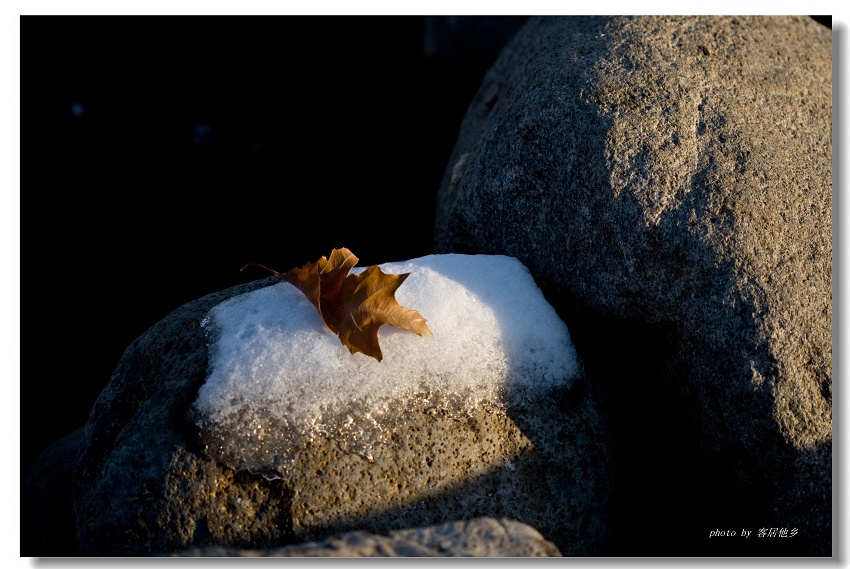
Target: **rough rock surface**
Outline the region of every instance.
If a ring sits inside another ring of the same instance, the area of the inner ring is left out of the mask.
[[[359,531],[331,537],[322,541],[262,550],[233,549],[216,546],[186,550],[173,555],[183,557],[561,557],[560,553],[554,545],[545,539],[533,527],[508,519],[478,518],[473,520],[449,522],[441,525],[395,531],[383,536]]]
[[[413,409],[405,426],[394,431],[379,460],[370,461],[349,450],[339,440],[317,438],[297,455],[288,478],[233,469],[204,453],[203,438],[192,419],[191,406],[206,376],[209,355],[201,322],[211,307],[227,298],[277,282],[274,277],[215,293],[184,305],[151,328],[130,345],[93,408],[84,433],[74,477],[74,496],[80,552],[84,555],[148,555],[213,545],[241,549],[273,548],[356,530],[378,533],[477,517],[508,517],[533,526],[567,555],[590,555],[602,553],[609,535],[610,454],[607,447],[610,430],[597,410],[596,395],[579,380],[560,400],[514,401],[505,409],[486,405],[468,417],[456,418],[434,409]]]
[[[23,481],[21,499],[21,555],[42,557],[73,556],[78,554],[75,531],[75,517],[72,504],[71,489],[71,479],[84,429],[80,428],[49,445],[37,458],[28,470]]]
[[[681,446],[697,449],[758,512],[752,519],[720,515],[710,521],[698,511],[689,513],[695,531],[721,520],[734,525],[799,528],[800,540],[777,543],[773,551],[830,556],[832,422],[831,305],[832,31],[805,17],[568,17],[531,19],[511,41],[486,76],[467,113],[439,193],[434,251],[513,255],[525,263],[567,323],[590,374],[613,351],[638,344],[653,352],[643,369],[624,367],[600,380],[612,401],[638,383],[648,392],[674,398],[673,408],[693,422],[694,437]],[[673,421],[633,442],[644,445],[687,428]],[[622,403],[639,425],[647,419],[646,399]],[[689,471],[693,493],[724,482]]]

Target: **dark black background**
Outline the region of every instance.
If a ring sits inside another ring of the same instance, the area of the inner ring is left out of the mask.
[[[21,21],[21,141],[22,265],[21,462],[23,471],[48,444],[84,424],[90,408],[128,344],[183,302],[267,275],[258,269],[238,270],[251,260],[284,272],[345,245],[361,258],[360,266],[418,257],[432,252],[435,195],[465,112],[482,76],[524,17],[277,17],[24,17]]]

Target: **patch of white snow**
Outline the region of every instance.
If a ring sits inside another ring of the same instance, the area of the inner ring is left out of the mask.
[[[262,469],[263,464],[277,468],[315,436],[334,437],[352,443],[352,449],[371,459],[389,426],[402,418],[405,409],[424,405],[460,417],[478,405],[501,405],[519,391],[523,397],[547,396],[553,389],[568,388],[580,372],[567,327],[544,298],[524,264],[507,255],[432,255],[400,263],[382,264],[384,273],[411,273],[395,295],[400,304],[418,311],[426,319],[434,337],[419,335],[385,325],[378,331],[383,357],[381,362],[360,353],[352,354],[323,324],[321,316],[298,289],[284,282],[229,299],[213,308],[203,322],[209,338],[209,372],[194,405],[206,442],[218,448],[207,450],[243,467]]]

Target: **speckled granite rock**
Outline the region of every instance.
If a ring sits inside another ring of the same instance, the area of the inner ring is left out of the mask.
[[[244,550],[215,546],[186,550],[173,555],[183,557],[561,557],[560,553],[554,545],[546,540],[533,527],[508,519],[477,518],[469,521],[456,521],[428,527],[402,530],[391,532],[387,535],[379,535],[358,531],[328,538],[322,541],[265,550]]]
[[[231,296],[251,291],[274,282],[273,278],[227,289],[179,307],[131,344],[92,409],[80,447],[79,460],[73,477],[73,494],[80,554],[87,556],[112,555],[138,555],[212,540],[240,547],[275,545],[287,540],[289,524],[287,496],[279,484],[254,476],[234,472],[213,462],[202,460],[194,453],[185,415],[205,377],[207,362],[206,338],[199,323],[211,307]],[[195,490],[207,493],[204,511],[190,511]],[[265,504],[259,511],[253,511],[253,504]]]
[[[831,357],[832,31],[805,17],[569,17],[532,19],[510,42],[485,78],[467,114],[439,192],[435,252],[506,254],[520,258],[562,313],[579,348],[590,327],[637,330],[634,336],[611,334],[596,339],[621,346],[653,333],[658,377],[642,380],[673,386],[670,392],[698,425],[699,437],[693,444],[733,476],[740,492],[765,507],[754,523],[805,528],[803,553],[829,556],[831,545],[832,362]]]
[[[533,526],[567,555],[600,554],[611,535],[608,524],[611,459],[605,418],[597,412],[596,394],[579,381],[559,400],[517,400],[505,409],[487,405],[462,418],[416,408],[393,432],[379,460],[370,461],[346,448],[339,440],[318,437],[298,453],[286,477],[235,469],[208,456],[190,408],[206,376],[208,361],[206,339],[200,323],[211,307],[227,298],[277,282],[275,277],[222,291],[184,305],[151,328],[128,348],[92,410],[81,444],[80,459],[74,475],[74,502],[81,555],[146,555],[214,545],[242,549],[268,549],[356,530],[378,533],[476,517],[508,517]]]

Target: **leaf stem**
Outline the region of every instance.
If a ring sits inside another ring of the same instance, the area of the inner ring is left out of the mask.
[[[280,273],[261,264],[254,262],[248,262],[240,269],[240,273],[241,272],[246,268],[251,265],[253,265],[261,268],[272,273],[277,276],[280,276]]]

